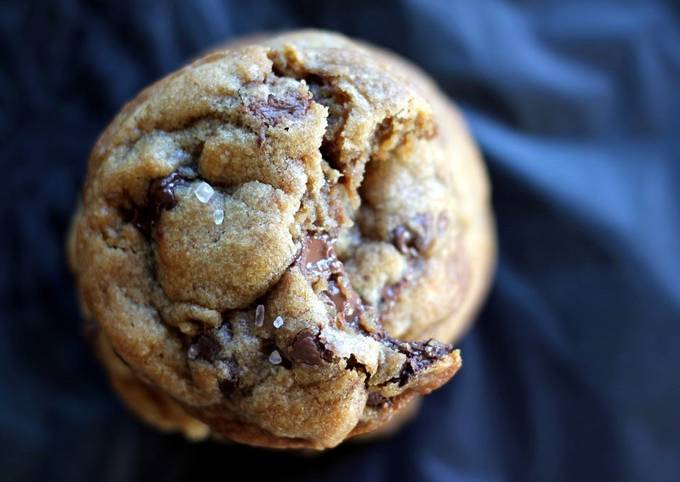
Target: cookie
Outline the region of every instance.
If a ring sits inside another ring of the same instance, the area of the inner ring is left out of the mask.
[[[72,222],[68,254],[92,340],[117,392],[138,416],[161,429],[181,431],[191,438],[211,437],[267,447],[325,449],[353,436],[379,430],[429,392],[447,382],[461,366],[461,354],[450,345],[469,324],[487,288],[494,257],[494,235],[487,180],[481,159],[457,111],[422,72],[394,55],[332,33],[304,31],[244,42],[212,52],[147,88],[125,106],[99,138],[91,154],[81,202]]]

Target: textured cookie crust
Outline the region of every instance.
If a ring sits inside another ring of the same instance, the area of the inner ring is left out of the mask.
[[[457,112],[420,71],[392,55],[333,34],[304,30],[212,52],[142,91],[112,122],[93,147],[80,205],[71,229],[69,251],[91,337],[118,393],[141,418],[164,430],[180,430],[193,439],[212,436],[260,446],[321,449],[335,446],[347,438],[384,427],[393,416],[450,379],[462,364],[459,352],[448,345],[468,325],[486,290],[493,262],[494,242],[486,176],[478,154]]]

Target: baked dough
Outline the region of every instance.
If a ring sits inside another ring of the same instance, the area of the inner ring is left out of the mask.
[[[332,33],[304,31],[263,38],[214,51],[145,89],[127,104],[99,138],[91,154],[81,202],[72,225],[68,252],[92,340],[115,388],[130,408],[146,421],[162,429],[183,431],[189,438],[216,437],[266,447],[325,449],[356,435],[377,430],[418,398],[447,382],[461,366],[461,354],[450,345],[469,324],[487,288],[494,257],[494,239],[487,178],[477,150],[455,108],[422,72],[396,56]]]

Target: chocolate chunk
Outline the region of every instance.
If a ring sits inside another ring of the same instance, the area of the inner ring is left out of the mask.
[[[390,381],[399,382],[400,387],[405,385],[410,379],[453,351],[453,346],[449,344],[445,344],[432,339],[425,342],[407,342],[401,341],[384,334],[373,336],[388,347],[401,353],[406,356],[406,360],[402,365],[398,379]]]
[[[320,295],[334,306],[337,314],[336,323],[340,325],[347,323],[358,326],[365,311],[361,297],[354,291],[344,270],[342,263],[338,260],[331,241],[328,235],[318,235],[314,234],[307,237],[304,242],[297,263],[304,275],[311,281],[322,279],[328,280],[327,289]]]
[[[346,368],[350,370],[362,371],[366,374],[366,368],[364,364],[360,363],[357,359],[354,354],[351,354],[349,358],[346,361]]]
[[[282,118],[298,118],[305,114],[309,108],[310,104],[310,99],[299,94],[288,94],[279,97],[269,94],[266,101],[258,101],[248,105],[249,111],[255,116],[262,119],[266,124],[270,125],[278,123]]]
[[[365,375],[365,382],[367,386],[369,381],[370,375],[366,367],[363,363],[359,362],[354,354],[351,354],[346,360],[346,369],[362,373]]]
[[[218,382],[218,386],[223,395],[227,396],[231,395],[238,386],[238,380],[223,379]]]
[[[337,274],[332,276],[328,283],[328,288],[325,293],[336,308],[339,322],[357,325],[364,311],[364,305],[359,295],[354,291],[349,282],[347,276]]]
[[[322,279],[328,279],[328,288],[322,293],[335,308],[338,316],[338,324],[349,323],[357,325],[364,311],[364,307],[361,298],[352,288],[344,271],[342,263],[338,260],[329,236],[325,235],[310,235],[305,240],[298,259],[298,265],[305,276],[311,280]]]
[[[198,336],[194,343],[190,345],[188,352],[188,357],[193,360],[200,359],[212,362],[216,360],[222,351],[222,346],[214,337],[203,334]]]
[[[330,362],[333,358],[333,352],[327,349],[315,334],[308,330],[304,330],[297,334],[292,343],[289,351],[289,355],[294,362],[312,365],[320,365],[325,361]]]
[[[406,351],[402,351],[407,357],[400,371],[399,380],[399,386],[403,386],[414,376],[428,367],[441,358],[451,353],[454,348],[450,345],[441,343],[434,340],[430,340],[426,343],[418,342],[410,342],[406,343],[401,347]]]
[[[149,238],[163,211],[172,209],[176,206],[177,202],[174,191],[177,186],[189,179],[195,177],[195,173],[189,167],[183,167],[165,177],[151,180],[148,187],[145,203],[141,206],[133,206],[131,209],[123,210],[123,218],[125,222],[133,223],[147,238]]]
[[[392,242],[399,251],[408,257],[408,264],[404,275],[401,280],[396,283],[384,287],[382,292],[380,309],[382,313],[389,311],[394,305],[403,290],[412,283],[416,274],[422,270],[424,262],[421,256],[429,249],[434,238],[434,223],[432,213],[422,213],[411,218],[407,225],[400,225],[392,230]],[[445,230],[449,220],[443,212],[439,217],[437,223],[437,229]]]
[[[397,226],[392,233],[393,243],[400,252],[412,256],[416,256],[423,253],[431,244],[433,237],[433,216],[429,213],[415,215],[408,224],[408,226],[404,225]]]
[[[411,342],[412,348],[414,345],[419,349],[423,350],[426,356],[431,359],[435,359],[443,357],[449,354],[453,351],[453,346],[450,344],[445,344],[433,339],[431,339],[424,343],[420,342]]]
[[[315,101],[327,106],[332,98],[332,91],[330,90],[328,81],[321,76],[313,73],[307,75],[304,79]]]
[[[169,210],[176,206],[177,201],[174,194],[174,188],[181,179],[179,173],[175,172],[166,177],[159,179],[155,179],[149,184],[148,193],[148,200],[158,215],[163,210]]]
[[[336,282],[331,279],[328,283],[328,288],[325,293],[334,305],[338,313],[344,313],[344,309],[346,301],[346,297]]]
[[[409,274],[406,274],[401,280],[394,284],[385,286],[382,292],[381,299],[381,310],[384,312],[388,311],[396,302],[401,293],[407,285],[411,282],[411,278]],[[411,270],[412,268],[408,266],[407,270]]]
[[[403,364],[399,374],[399,386],[402,387],[417,373],[418,369],[418,365],[416,361],[410,358],[408,358]]]
[[[348,107],[352,98],[340,88],[333,84],[333,79],[316,74],[309,74],[304,78],[315,102],[319,103],[328,108],[328,114],[327,123],[322,144],[320,149],[323,159],[332,167],[345,174],[344,182],[351,176],[351,169],[341,159],[341,148],[342,144],[341,135],[348,116]]]
[[[303,273],[308,277],[314,278],[327,277],[331,274],[340,270],[341,264],[337,259],[330,238],[326,235],[312,235],[307,237],[303,244],[298,263]]]

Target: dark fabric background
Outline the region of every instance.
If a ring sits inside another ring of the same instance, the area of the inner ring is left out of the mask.
[[[0,480],[15,481],[256,480],[371,481],[680,481],[680,8],[654,1],[522,1],[254,2],[195,1],[2,2],[0,10]],[[339,30],[400,52],[424,68],[460,103],[490,167],[500,241],[500,260],[494,289],[473,331],[460,343],[466,366],[450,384],[427,399],[417,420],[389,440],[364,445],[350,444],[320,456],[310,457],[211,443],[188,444],[180,436],[160,434],[133,419],[111,393],[104,375],[80,337],[80,320],[72,284],[63,259],[65,232],[94,139],[125,101],[146,85],[214,44],[242,33],[313,26]]]

